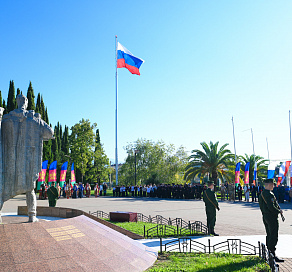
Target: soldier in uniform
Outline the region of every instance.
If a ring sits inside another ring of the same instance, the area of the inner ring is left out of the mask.
[[[213,235],[216,236],[220,236],[214,232],[214,229],[216,221],[216,208],[219,212],[219,209],[220,211],[218,203],[217,198],[214,192],[214,182],[212,181],[208,181],[208,187],[203,193],[203,200],[205,203],[206,213],[207,217],[207,221],[208,233]]]
[[[283,213],[277,201],[275,196],[272,191],[274,187],[274,179],[265,179],[265,188],[260,195],[259,202],[260,207],[263,217],[263,223],[264,223],[267,235],[266,238],[266,243],[268,250],[272,253],[274,257],[276,262],[285,262],[281,259],[275,255],[276,245],[278,241],[278,229],[279,231],[278,215]]]
[[[56,204],[58,197],[59,197],[57,188],[55,186],[55,182],[52,182],[52,184],[50,188],[48,189],[47,193],[49,202],[49,206],[51,207],[55,207],[56,205]]]

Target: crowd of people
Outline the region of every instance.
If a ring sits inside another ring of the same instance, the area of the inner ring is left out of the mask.
[[[173,199],[202,199],[203,193],[207,188],[207,185],[197,184],[163,184],[155,185],[149,184],[151,185],[135,185],[127,186],[121,185],[112,187],[114,197],[147,197]],[[239,183],[234,190],[234,185],[226,183],[225,184],[221,184],[217,190],[217,196],[223,200],[234,200],[250,202],[257,202],[261,193],[265,188],[261,185],[256,186],[252,184],[251,187],[247,184],[242,187]],[[70,198],[75,198],[90,197],[92,188],[89,183],[83,184],[80,181],[79,184],[75,183],[74,185],[65,182],[61,188],[57,182],[56,187],[59,193],[59,197]],[[273,191],[279,203],[292,202],[292,189],[288,186],[280,184],[279,186],[275,186]],[[93,189],[95,197],[103,196],[107,196],[108,185],[105,183],[99,184],[97,182]],[[43,183],[39,192],[39,199],[47,199],[46,193],[49,187],[47,184]]]
[[[251,202],[257,202],[260,196],[260,195],[264,189],[264,186],[260,185],[260,184],[257,186],[253,184],[250,186],[246,183],[242,188],[241,184],[238,184],[235,189],[235,198],[242,202],[243,198],[243,195],[246,202],[249,202],[251,198]],[[279,203],[290,202],[292,202],[292,188],[286,185],[279,184],[279,185],[274,187],[273,192],[276,198]],[[230,195],[230,190],[227,188],[231,185],[225,184],[220,186],[221,200],[229,199],[228,198],[228,191]],[[234,186],[233,189],[234,191]]]
[[[204,190],[204,186],[200,184],[194,185],[187,184],[183,185],[179,184],[162,184],[156,185],[149,184],[151,185],[135,185],[127,186],[121,185],[113,187],[113,197],[129,197],[127,196],[135,197],[153,197],[164,198],[185,199],[201,199],[203,190]]]
[[[58,192],[58,198],[63,197],[68,199],[71,198],[77,198],[90,197],[91,195],[91,187],[89,183],[85,183],[87,184],[85,185],[80,182],[77,185],[76,182],[73,186],[71,183],[67,182],[61,187],[57,182],[56,188]],[[107,184],[105,183],[98,185],[98,182],[94,187],[94,196],[96,197],[103,196],[101,195],[106,196],[107,192]],[[47,199],[47,195],[49,187],[49,185],[45,183],[42,183],[39,192],[39,199]]]

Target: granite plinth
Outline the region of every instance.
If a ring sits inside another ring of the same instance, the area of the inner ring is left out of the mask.
[[[110,219],[111,221],[120,222],[137,222],[137,213],[131,212],[125,212],[117,211],[115,212],[110,212]]]
[[[133,271],[144,271],[150,267],[155,261],[157,257],[157,252],[146,246],[140,244],[140,243],[93,220],[84,215],[73,218],[46,222],[38,222],[30,224],[22,224],[0,225],[0,261],[1,271],[97,271],[110,272]]]

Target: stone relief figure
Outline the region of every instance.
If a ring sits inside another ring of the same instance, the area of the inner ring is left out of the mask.
[[[54,138],[52,128],[42,120],[40,114],[36,113],[33,111],[27,111],[28,99],[23,95],[21,94],[17,96],[16,100],[18,108],[3,116],[0,129],[1,129],[1,154],[0,173],[3,173],[0,176],[0,212],[4,202],[19,194],[26,193],[26,199],[28,210],[29,222],[33,222],[38,221],[36,217],[36,198],[34,190],[39,172],[41,171],[42,159],[43,142]],[[2,118],[3,111],[2,109],[0,112]]]

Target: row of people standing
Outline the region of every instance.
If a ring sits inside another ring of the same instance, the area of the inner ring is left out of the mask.
[[[58,192],[58,198],[63,197],[68,199],[71,198],[77,198],[90,197],[91,195],[91,187],[89,183],[86,183],[86,185],[82,184],[82,182],[78,182],[80,183],[72,185],[71,183],[67,182],[66,183],[65,182],[61,188],[58,182],[56,186],[55,186]],[[102,195],[106,196],[107,190],[107,184],[102,184],[100,185],[99,186],[97,182],[94,188],[94,193],[95,197]],[[44,183],[43,183],[39,192],[39,199],[47,199],[47,192],[49,188],[48,184]]]
[[[246,183],[242,188],[241,184],[239,184],[234,188],[233,184],[231,190],[231,191],[235,192],[235,197],[240,201],[242,201],[244,196],[246,202],[249,202],[251,197],[251,202],[257,202],[260,196],[260,195],[264,189],[264,187],[260,184],[257,186],[253,184],[250,186]],[[280,184],[280,185],[274,187],[273,192],[276,197],[278,202],[280,203],[284,203],[284,201],[291,202],[292,200],[292,191],[290,187],[288,186]],[[230,189],[229,191],[231,185],[226,183],[227,184],[221,185],[220,190],[221,196],[221,200],[225,200],[226,196],[228,201],[228,193],[230,196]]]
[[[204,186],[200,185],[193,185],[187,184],[183,185],[179,184],[161,184],[159,185],[152,184],[148,185],[135,185],[127,186],[123,185],[113,186],[113,197],[129,197],[127,196],[135,197],[153,197],[164,198],[185,199],[201,199],[203,190],[204,190]]]

